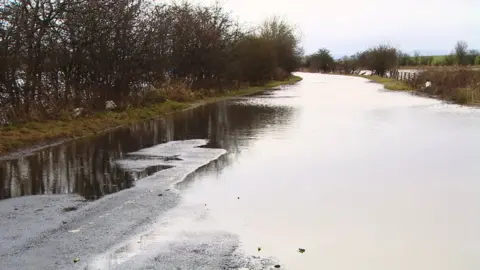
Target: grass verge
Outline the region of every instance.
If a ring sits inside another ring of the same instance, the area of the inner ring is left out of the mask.
[[[108,130],[140,121],[157,118],[169,113],[195,107],[233,97],[240,96],[250,95],[262,92],[270,88],[288,84],[292,84],[303,79],[297,76],[290,76],[286,81],[272,81],[263,86],[251,87],[233,91],[228,91],[213,97],[199,99],[192,102],[182,102],[168,101],[151,105],[145,107],[129,109],[121,112],[104,112],[93,115],[72,120],[50,120],[39,122],[30,122],[19,125],[13,125],[0,128],[0,156],[5,155],[15,150],[23,148],[49,144],[58,141],[72,139],[94,135]]]
[[[451,102],[464,105],[477,106],[480,104],[480,71],[469,68],[443,69],[435,69],[427,69],[420,73],[418,77],[413,81],[411,83],[414,88],[418,89],[419,93]],[[422,87],[427,79],[431,81],[432,85],[431,87],[427,88]]]
[[[379,76],[375,76],[357,75],[361,77],[366,78],[377,83],[383,84],[384,88],[389,90],[400,91],[413,91],[414,89],[409,85],[405,82],[390,78],[387,78]]]

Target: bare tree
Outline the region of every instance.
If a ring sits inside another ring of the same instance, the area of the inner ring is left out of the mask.
[[[235,20],[218,5],[204,6],[186,3],[178,4],[154,4],[147,0],[11,0],[0,3],[0,118],[8,120],[0,122],[24,121],[40,119],[55,119],[63,117],[64,112],[80,106],[90,110],[103,110],[106,100],[114,100],[122,108],[141,105],[149,89],[163,87],[171,83],[178,83],[194,91],[200,89],[225,90],[245,84],[257,84],[271,79],[282,70],[282,74],[287,74],[296,69],[300,52],[293,27],[283,21],[275,19],[263,24],[258,34],[252,36],[249,31],[244,31]],[[256,70],[260,74],[251,74],[250,70]]]
[[[299,67],[300,63],[300,57],[297,53],[301,51],[298,47],[299,39],[294,28],[287,22],[283,20],[278,17],[274,17],[265,21],[260,28],[260,36],[268,40],[275,42],[275,50],[277,54],[277,62],[279,67],[285,71],[289,73],[295,70]]]
[[[385,76],[387,71],[395,70],[398,66],[399,61],[398,57],[398,53],[396,48],[388,45],[379,45],[357,54],[358,65],[362,67],[372,71],[373,74],[381,76]]]
[[[420,65],[421,63],[421,59],[420,52],[418,51],[414,51],[414,61],[415,65]]]
[[[454,49],[455,53],[456,63],[460,65],[466,65],[467,63],[468,44],[464,41],[458,41],[456,44]]]

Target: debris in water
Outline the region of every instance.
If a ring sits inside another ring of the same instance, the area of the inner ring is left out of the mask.
[[[74,258],[73,261],[75,263],[79,262],[81,260],[78,258]]]
[[[298,251],[300,253],[304,253],[305,251],[305,249],[301,248],[299,248]]]
[[[78,208],[73,206],[71,207],[67,207],[62,210],[65,212],[69,212],[78,210]]]
[[[35,210],[35,212],[39,212],[44,210],[42,209],[39,209]]]
[[[17,211],[19,209],[15,207],[14,210]]]
[[[160,157],[165,161],[182,161],[182,159],[178,157],[181,155],[172,155],[174,156],[170,156]]]
[[[63,224],[67,224],[67,221],[62,221]]]
[[[172,189],[166,189],[165,191],[167,192],[171,190]]]

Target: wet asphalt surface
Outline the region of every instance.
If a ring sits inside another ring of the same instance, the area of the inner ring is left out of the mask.
[[[245,266],[251,269],[267,269],[274,263],[268,259],[257,257],[248,258],[240,253],[238,240],[234,235],[221,231],[210,230],[199,233],[181,232],[168,241],[153,248],[143,248],[119,262],[117,254],[122,254],[129,249],[128,242],[146,236],[152,227],[165,226],[170,221],[159,218],[179,204],[180,194],[175,185],[200,167],[206,165],[220,157],[226,152],[222,149],[197,148],[207,142],[202,140],[191,141],[173,142],[155,147],[146,152],[139,152],[130,161],[128,156],[119,162],[122,166],[132,170],[167,164],[171,167],[141,180],[136,186],[104,197],[92,202],[88,202],[78,195],[44,195],[20,197],[0,201],[1,230],[0,237],[0,269],[151,269],[240,269]],[[202,218],[202,213],[195,212],[194,217]],[[173,157],[166,160],[165,155]]]

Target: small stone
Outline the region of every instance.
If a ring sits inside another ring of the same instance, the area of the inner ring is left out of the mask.
[[[67,224],[67,222],[66,221],[62,221],[63,224]]]
[[[158,194],[159,197],[163,196],[163,194]]]
[[[305,251],[305,249],[301,248],[299,248],[298,251],[300,253],[304,253]]]
[[[273,267],[277,268],[281,268],[281,266],[280,265],[276,265]]]
[[[240,197],[237,197],[237,199],[240,199]]]
[[[79,262],[81,260],[78,258],[74,258],[73,261],[75,263]]]
[[[19,210],[17,209],[19,208],[14,208],[15,211]]]

